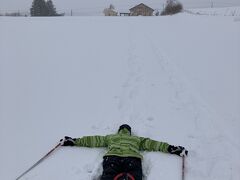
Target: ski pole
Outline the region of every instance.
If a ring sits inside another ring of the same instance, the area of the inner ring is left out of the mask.
[[[35,167],[39,164],[45,159],[54,151],[59,147],[61,146],[61,143],[59,143],[52,149],[44,156],[34,164],[28,169],[15,179],[18,180],[23,176],[26,174]]]
[[[182,180],[185,180],[185,156],[182,156]]]

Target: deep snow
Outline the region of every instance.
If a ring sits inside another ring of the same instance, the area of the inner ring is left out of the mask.
[[[119,125],[123,123],[128,123],[132,126],[134,134],[177,145],[184,145],[189,151],[189,155],[186,161],[186,180],[220,180],[240,180],[240,157],[239,153],[240,143],[240,70],[240,23],[233,17],[223,17],[199,16],[187,14],[181,14],[176,16],[162,17],[72,17],[50,18],[16,18],[0,17],[0,140],[1,144],[0,153],[0,179],[9,180],[14,179],[51,149],[65,135],[76,137],[99,134],[103,135],[116,132]],[[62,147],[32,171],[22,178],[34,180],[52,179],[87,180],[94,179],[101,174],[101,162],[105,149],[96,149],[69,147]],[[156,152],[144,152],[143,168],[147,180],[172,179],[181,179],[181,158],[174,156]]]
[[[195,14],[203,15],[220,16],[240,16],[240,8],[235,6],[231,7],[227,7],[217,8],[197,8],[189,10],[185,10],[188,12],[197,13]]]

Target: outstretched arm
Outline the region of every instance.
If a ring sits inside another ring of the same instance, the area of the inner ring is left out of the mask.
[[[66,136],[65,135],[64,139],[61,139],[60,141],[63,146],[73,146],[90,147],[107,147],[107,140],[106,136],[85,136],[81,138],[73,138]]]
[[[147,138],[142,138],[141,136],[140,141],[141,139],[141,144],[140,148],[141,150],[150,151],[159,151],[172,154],[175,154],[179,156],[187,156],[188,152],[185,148],[181,146],[177,146],[169,145],[169,144],[165,142],[161,142],[157,141]]]
[[[107,147],[107,140],[106,136],[84,136],[84,137],[76,139],[75,144],[76,146],[91,147]]]
[[[140,149],[140,150],[149,151],[159,151],[167,153],[168,152],[167,150],[169,146],[169,144],[165,142],[161,142],[153,140],[149,138],[145,138],[141,137],[140,140],[141,140]]]

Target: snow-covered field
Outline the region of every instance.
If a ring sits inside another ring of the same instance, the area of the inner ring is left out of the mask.
[[[239,18],[240,14],[240,7],[223,7],[221,8],[203,8],[191,9],[190,11],[197,14],[202,15],[220,16],[238,16]],[[188,9],[187,11],[189,11]]]
[[[69,17],[47,18],[16,18],[0,17],[0,140],[1,144],[0,153],[0,180],[12,180],[33,164],[58,143],[59,139],[66,135],[74,137],[80,137],[86,135],[104,135],[116,132],[120,124],[129,123],[132,127],[134,134],[147,137],[172,144],[185,146],[189,151],[189,155],[186,161],[186,180],[240,180],[240,174],[240,92],[240,22],[233,17],[201,16],[186,14],[180,14],[175,16],[163,17]],[[96,179],[101,173],[101,161],[106,149],[96,149],[69,147],[61,147],[42,163],[21,179],[28,180],[89,180]],[[181,159],[176,156],[155,152],[143,152],[145,158],[143,162],[145,180],[181,180]]]

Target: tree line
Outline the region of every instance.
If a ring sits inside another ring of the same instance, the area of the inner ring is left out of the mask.
[[[52,0],[33,0],[32,5],[30,9],[30,15],[33,16],[60,16],[65,14],[58,14]],[[165,7],[161,13],[161,15],[169,15],[178,13],[182,11],[183,9],[183,7],[181,3],[177,0],[168,0],[166,1],[166,5]],[[117,14],[114,10],[114,6],[111,4],[109,8],[104,9],[104,14],[109,16],[110,15],[117,15]],[[158,11],[156,15],[158,15],[160,14]]]

